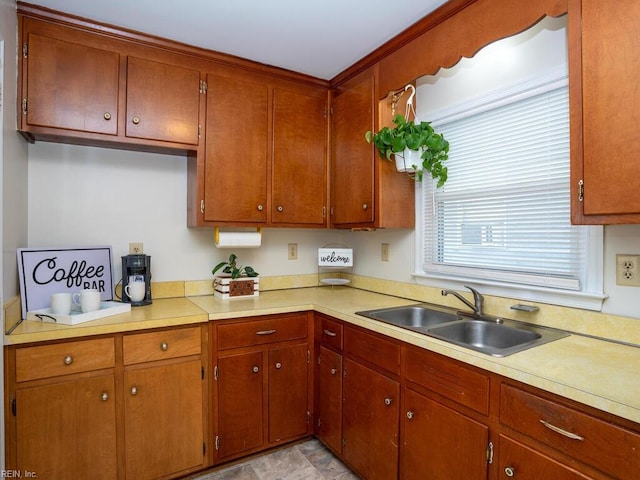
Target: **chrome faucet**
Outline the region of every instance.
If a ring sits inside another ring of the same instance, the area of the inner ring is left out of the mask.
[[[444,297],[450,294],[455,296],[471,309],[476,315],[481,316],[483,315],[484,297],[476,290],[466,285],[465,288],[469,289],[472,293],[474,297],[474,305],[457,292],[453,290],[448,290],[444,289],[440,292]]]

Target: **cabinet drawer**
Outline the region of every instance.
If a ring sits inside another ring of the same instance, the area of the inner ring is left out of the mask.
[[[303,338],[307,337],[307,314],[294,314],[294,315],[263,317],[259,320],[253,320],[236,323],[217,325],[217,345],[219,350],[272,343]]]
[[[426,351],[408,347],[405,351],[405,377],[410,381],[425,387],[445,397],[485,415],[489,413],[489,378],[454,361]]]
[[[640,472],[640,435],[573,409],[524,391],[503,383],[501,391],[500,418],[501,423],[537,440],[542,443],[618,478],[629,478],[620,472]]]
[[[344,333],[344,348],[345,352],[385,369],[395,374],[399,374],[400,360],[400,346],[396,344],[374,335],[360,332],[350,328],[345,328]]]
[[[115,367],[115,348],[113,338],[97,339],[21,348],[16,350],[16,381],[20,382],[57,376]]]
[[[201,352],[201,331],[199,326],[193,327],[128,335],[124,336],[123,341],[123,356],[124,364],[127,365],[200,354]]]
[[[342,323],[320,315],[320,340],[322,344],[331,346],[341,351],[343,347],[343,328]]]

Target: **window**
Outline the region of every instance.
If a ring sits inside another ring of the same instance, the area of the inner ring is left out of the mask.
[[[419,235],[417,275],[437,280],[439,287],[446,281],[459,288],[466,282],[483,285],[485,292],[525,299],[600,310],[602,297],[602,227],[571,226],[570,219],[569,105],[566,72],[562,71],[520,82],[514,86],[424,116],[450,142],[449,179],[443,188],[437,189],[427,174],[417,195]]]

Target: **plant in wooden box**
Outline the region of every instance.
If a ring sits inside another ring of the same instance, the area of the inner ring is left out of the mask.
[[[259,296],[259,273],[254,270],[252,266],[239,266],[237,263],[238,255],[230,254],[228,261],[219,262],[212,270],[212,274],[215,278],[213,283],[214,291],[214,295],[223,299],[254,296]],[[222,269],[222,275],[216,276],[216,273]]]

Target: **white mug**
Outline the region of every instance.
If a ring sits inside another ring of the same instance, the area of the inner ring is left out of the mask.
[[[51,313],[55,314],[68,315],[70,314],[73,302],[71,293],[55,293],[51,295],[50,305]]]
[[[146,283],[143,281],[136,281],[128,284],[125,288],[125,292],[131,301],[132,302],[138,302],[142,301],[145,297],[146,291]]]
[[[73,302],[77,305],[79,305],[83,313],[99,310],[101,306],[101,296],[100,292],[96,289],[84,289],[79,292],[73,294]]]

